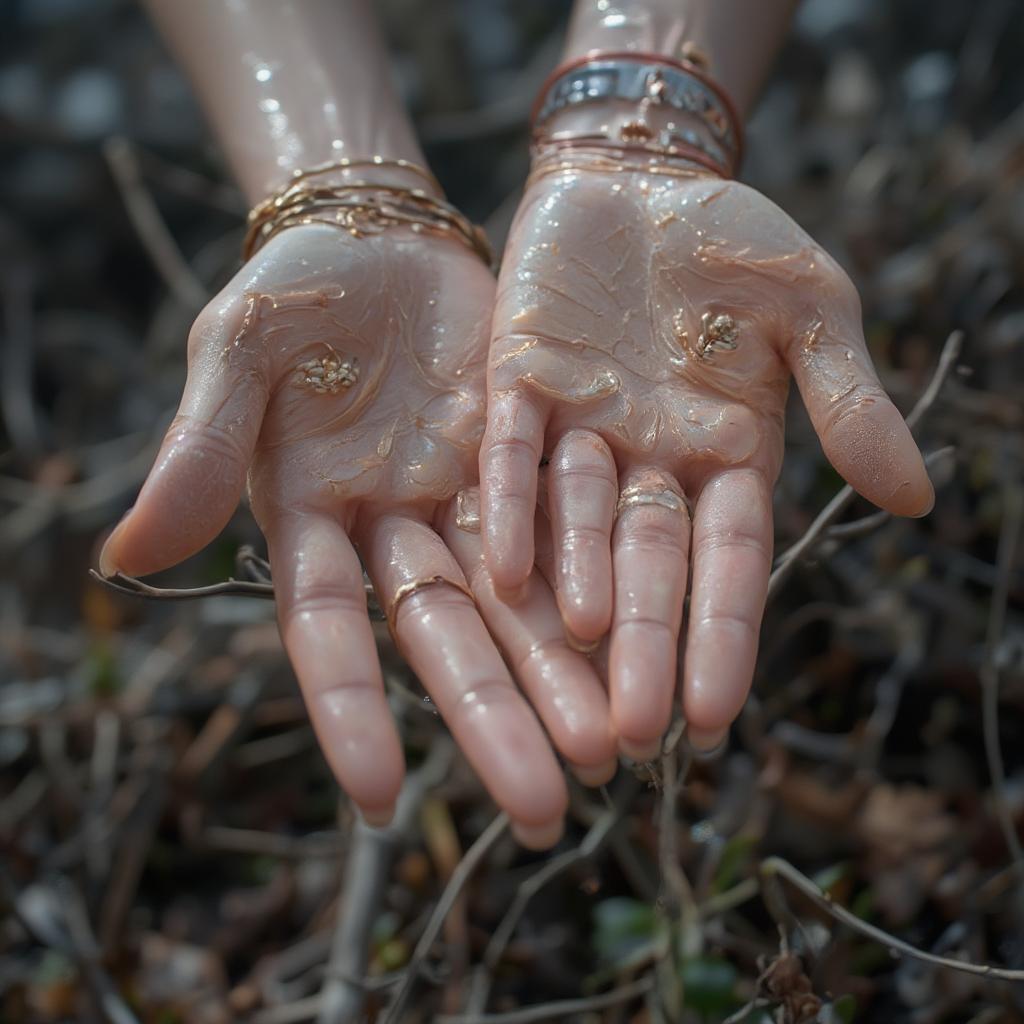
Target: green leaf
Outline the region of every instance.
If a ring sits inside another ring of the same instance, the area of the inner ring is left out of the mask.
[[[831,1003],[831,1010],[833,1018],[838,1024],[852,1024],[856,1016],[856,1000],[852,994],[845,994]]]
[[[681,971],[684,989],[684,1005],[704,1015],[730,1010],[737,1005],[736,991],[737,973],[732,964],[721,958],[709,956],[700,956],[684,960]]]
[[[599,957],[606,962],[619,962],[657,939],[658,919],[654,906],[626,898],[613,898],[599,902],[594,909],[595,926],[594,947]]]
[[[828,893],[834,895],[833,890],[848,876],[850,869],[849,863],[842,861],[823,869],[813,876],[813,880],[818,887]]]
[[[92,645],[84,660],[88,690],[93,697],[102,698],[113,696],[121,690],[123,683],[115,655],[106,642],[98,641]]]
[[[737,882],[744,868],[749,862],[757,844],[757,839],[752,836],[744,836],[740,835],[732,838],[725,846],[713,881],[712,888],[713,892],[720,893],[727,891]]]

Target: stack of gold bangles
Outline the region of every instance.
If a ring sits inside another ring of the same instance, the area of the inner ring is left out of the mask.
[[[319,223],[337,226],[357,237],[376,234],[390,227],[407,226],[416,233],[422,231],[460,239],[490,267],[494,256],[483,231],[449,203],[422,189],[380,183],[356,177],[340,182],[318,182],[313,179],[338,172],[348,174],[357,169],[371,167],[399,170],[415,174],[433,189],[442,190],[429,172],[408,161],[374,157],[366,161],[341,160],[294,172],[290,182],[255,206],[249,214],[242,250],[243,258],[247,260],[278,232],[292,226]]]

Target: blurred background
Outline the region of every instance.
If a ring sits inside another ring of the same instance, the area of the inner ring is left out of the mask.
[[[616,1001],[505,1019],[647,1022],[740,1020],[1006,1024],[1024,1020],[1024,987],[901,958],[824,914],[787,882],[769,884],[766,859],[782,856],[860,918],[927,952],[1024,969],[1024,538],[1024,59],[1024,7],[1013,0],[806,0],[751,126],[744,179],[778,202],[838,258],[861,288],[871,351],[898,405],[908,412],[929,386],[950,332],[963,330],[963,348],[916,427],[939,488],[936,510],[924,521],[892,522],[855,502],[815,537],[806,531],[839,489],[796,402],[775,510],[779,554],[807,541],[769,605],[754,696],[722,757],[692,766],[677,795],[653,770],[623,768],[604,793],[577,789],[557,864],[498,837],[459,892],[401,1020],[422,1021],[618,992]],[[377,836],[357,827],[314,742],[266,600],[221,594],[187,602],[121,596],[89,579],[103,535],[134,499],[184,382],[184,339],[194,314],[237,268],[243,210],[187,86],[138,6],[126,0],[3,0],[0,10],[0,1021],[284,1022],[371,1018],[403,980],[432,906],[495,812],[381,630],[382,657],[416,778],[395,829]],[[433,166],[453,199],[502,243],[527,166],[525,120],[536,90],[557,59],[568,3],[537,0],[385,0],[397,72]],[[215,546],[154,584],[189,589],[262,572],[240,549],[265,550],[244,508]],[[503,947],[490,939],[509,908]],[[663,872],[681,863],[688,885]]]

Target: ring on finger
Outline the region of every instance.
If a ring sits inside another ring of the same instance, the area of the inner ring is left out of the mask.
[[[416,593],[429,587],[440,585],[449,586],[464,594],[475,604],[475,600],[469,587],[462,581],[454,580],[439,574],[435,574],[428,577],[419,578],[410,580],[400,585],[392,596],[387,611],[387,618],[393,630],[401,602]]]
[[[662,479],[661,486],[652,486],[647,481],[626,486],[620,493],[616,508],[616,516],[620,515],[627,508],[655,505],[677,512],[688,512],[688,505],[683,494]]]

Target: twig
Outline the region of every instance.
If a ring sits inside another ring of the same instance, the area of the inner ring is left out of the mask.
[[[1019,874],[1024,872],[1024,855],[1010,808],[1005,797],[1005,770],[999,736],[999,716],[998,711],[1000,680],[999,649],[1004,630],[1011,578],[1024,517],[1024,490],[1018,485],[1007,485],[1004,490],[1004,511],[997,553],[997,579],[990,606],[984,659],[980,673],[982,690],[984,742],[996,813],[1008,848]]]
[[[80,898],[72,898],[70,883],[60,897],[52,895],[45,908],[34,911],[27,904],[27,895],[18,884],[5,863],[0,862],[0,888],[12,915],[32,938],[40,945],[58,951],[77,965],[93,993],[103,1018],[110,1024],[139,1024],[138,1019],[121,996],[115,984],[104,968]]]
[[[352,846],[347,859],[335,931],[317,1018],[319,1024],[347,1024],[359,1020],[365,1001],[365,986],[352,981],[364,977],[368,965],[371,930],[378,916],[394,854],[403,836],[410,828],[426,793],[441,781],[447,772],[454,754],[453,744],[446,737],[435,739],[430,755],[418,771],[409,776],[401,792],[392,825],[385,829],[373,829],[361,821],[355,827]]]
[[[107,140],[103,147],[104,154],[120,192],[130,219],[143,245],[170,290],[184,307],[194,312],[201,310],[208,300],[207,290],[195,275],[180,250],[143,181],[140,167],[132,145],[127,139],[117,137]]]
[[[549,1002],[502,1013],[493,1014],[440,1016],[435,1019],[435,1024],[532,1024],[536,1022],[568,1017],[615,1006],[645,994],[653,988],[654,982],[652,975],[648,975],[638,980],[603,994],[582,998]]]
[[[769,581],[768,594],[769,600],[788,578],[799,561],[818,540],[852,501],[856,493],[851,486],[845,485],[829,502],[813,521],[801,538],[779,556]],[[907,418],[907,423],[911,428],[915,427],[934,403],[945,381],[954,367],[962,348],[963,331],[953,331],[947,339],[931,381]]]
[[[8,268],[2,279],[3,319],[6,335],[0,351],[0,414],[14,450],[26,456],[36,456],[43,448],[43,433],[39,412],[34,401],[33,372],[34,327],[33,318],[33,274],[27,263],[20,265],[16,264]]]
[[[195,588],[160,588],[147,584],[136,578],[119,573],[109,577],[105,577],[95,570],[90,568],[89,573],[92,578],[105,586],[123,593],[150,599],[169,600],[191,600],[220,595],[240,596],[273,599],[274,591],[272,584],[230,579],[224,582]]]
[[[551,858],[521,883],[511,904],[490,939],[485,950],[482,963],[475,973],[471,994],[467,1006],[467,1013],[471,1015],[483,1013],[490,993],[491,974],[498,966],[521,918],[530,902],[544,887],[573,866],[594,856],[607,840],[639,786],[635,777],[625,774],[614,804],[598,816],[577,847]]]
[[[424,931],[413,952],[408,965],[404,981],[398,989],[383,1018],[383,1024],[399,1024],[405,1006],[419,977],[420,970],[443,925],[445,918],[477,865],[502,835],[508,826],[508,816],[503,811],[490,824],[466,852],[450,880],[428,921]]]
[[[1014,982],[1024,981],[1024,970],[1015,970],[943,957],[917,948],[863,920],[844,907],[834,902],[831,896],[786,860],[778,857],[770,857],[761,863],[761,874],[767,880],[780,876],[796,888],[821,909],[856,932],[886,947],[891,951],[900,953],[920,961],[972,974]]]

